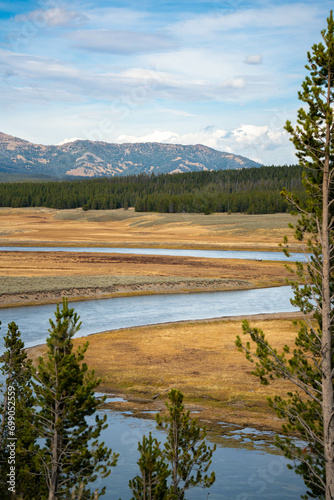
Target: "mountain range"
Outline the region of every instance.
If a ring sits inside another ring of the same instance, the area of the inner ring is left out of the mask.
[[[75,177],[80,178],[111,176],[120,176],[147,173],[172,173],[196,171],[209,171],[255,167],[259,168],[260,164],[244,157],[221,151],[202,145],[181,145],[157,143],[132,143],[120,144],[98,141],[78,140],[60,145],[46,145],[36,144],[0,132],[0,173],[21,175],[31,177],[71,178]]]

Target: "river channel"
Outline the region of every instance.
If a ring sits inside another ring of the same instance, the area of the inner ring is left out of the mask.
[[[292,295],[290,287],[277,287],[273,288],[204,293],[127,297],[77,302],[72,304],[82,321],[82,327],[77,336],[83,336],[111,329],[168,322],[240,315],[295,311],[290,302]],[[189,500],[294,500],[306,492],[303,481],[294,472],[287,469],[288,460],[277,454],[276,450],[266,441],[271,433],[258,433],[253,429],[241,429],[236,425],[234,430],[229,425],[229,437],[225,437],[227,426],[222,422],[220,432],[214,436],[209,433],[208,442],[217,442],[217,449],[213,456],[212,470],[216,472],[216,481],[210,490],[193,489],[185,496]],[[106,413],[109,426],[103,433],[101,437],[114,451],[120,454],[118,464],[107,479],[98,479],[94,487],[105,485],[107,489],[105,497],[108,500],[127,500],[132,497],[127,482],[138,473],[137,461],[139,457],[137,447],[143,436],[151,431],[153,435],[163,442],[165,438],[164,432],[156,429],[153,419],[136,418],[131,412],[122,413],[104,409],[100,413]],[[54,316],[55,305],[44,305],[1,309],[0,318],[3,334],[8,322],[15,321],[19,326],[25,345],[29,347],[45,342],[49,325],[48,319]],[[183,255],[198,257],[209,257],[226,258],[253,258],[267,260],[274,252],[257,253],[247,252],[250,256],[235,257],[235,252],[198,251],[200,255],[189,253],[197,251],[186,250]],[[76,249],[63,247],[63,251],[112,251],[119,252],[121,249],[99,248]],[[143,253],[143,250],[166,255],[165,250],[147,249],[123,249],[128,253]],[[38,249],[13,247],[12,250],[36,251]],[[171,250],[167,255],[180,255],[181,250]],[[60,248],[38,248],[44,251],[59,251]],[[276,253],[281,257],[273,260],[283,260],[281,251]],[[118,401],[110,395],[108,401]],[[3,344],[1,339],[0,352],[3,352]],[[294,254],[294,260],[301,260]]]
[[[258,289],[215,292],[177,294],[169,294],[127,297],[73,302],[72,306],[81,318],[82,327],[77,336],[84,336],[106,330],[161,323],[241,315],[249,315],[267,313],[290,312],[297,311],[289,302],[293,295],[289,286]],[[49,325],[49,318],[53,317],[55,305],[41,305],[0,309],[0,320],[4,326],[13,321],[17,322],[26,346],[30,347],[45,342]],[[3,346],[0,342],[0,351]]]
[[[177,249],[159,248],[135,248],[113,247],[0,247],[0,251],[18,251],[69,252],[81,252],[104,253],[114,253],[148,255],[183,256],[190,257],[211,258],[232,259],[255,260],[283,261],[290,262],[298,261],[305,262],[307,257],[302,253],[293,253],[287,258],[282,251],[275,252],[265,251],[214,250]]]
[[[186,500],[296,500],[307,491],[303,482],[293,471],[287,469],[288,460],[279,455],[275,454],[275,448],[267,446],[265,440],[268,436],[263,433],[258,433],[256,442],[254,446],[250,446],[256,434],[255,429],[247,429],[241,430],[237,425],[232,433],[232,439],[224,439],[225,426],[222,422],[221,437],[208,435],[207,441],[210,446],[216,441],[217,448],[213,456],[211,470],[215,470],[216,480],[213,486],[208,490],[196,488],[189,491],[186,495]],[[129,500],[132,496],[127,482],[139,473],[136,463],[139,457],[137,446],[143,435],[148,435],[149,431],[162,443],[165,439],[164,431],[157,430],[154,420],[134,418],[130,412],[126,415],[116,412],[106,410],[109,426],[102,436],[107,444],[120,454],[118,464],[107,480],[99,480],[100,485],[106,485],[107,489],[105,498],[109,500]],[[234,437],[235,444],[230,444]]]
[[[290,287],[278,287],[264,289],[151,296],[142,296],[75,302],[73,306],[82,319],[82,327],[79,337],[106,330],[148,324],[236,315],[295,311],[289,302],[292,295]],[[218,446],[213,458],[212,468],[216,473],[216,481],[209,491],[198,489],[191,490],[185,497],[189,500],[263,500],[295,500],[305,493],[305,486],[301,479],[286,467],[288,460],[276,454],[274,449],[266,444],[266,435],[258,432],[256,443],[254,440],[255,430],[235,427],[228,439],[224,439],[225,427],[222,421],[221,433],[214,438],[209,434],[208,441],[217,441]],[[109,427],[104,432],[102,438],[115,452],[120,453],[118,464],[107,479],[98,479],[98,483],[107,487],[105,498],[109,500],[127,500],[132,497],[127,482],[138,473],[136,462],[139,458],[137,450],[138,443],[149,431],[161,441],[165,440],[164,431],[157,430],[153,420],[136,418],[129,412],[125,414],[106,409],[101,412],[107,414]],[[45,305],[4,309],[0,310],[0,317],[4,332],[7,322],[15,321],[20,328],[26,347],[46,342],[48,324],[48,318],[53,317],[55,305]]]

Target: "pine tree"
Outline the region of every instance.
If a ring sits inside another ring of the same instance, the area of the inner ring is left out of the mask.
[[[50,320],[49,336],[47,340],[48,350],[45,359],[40,358],[38,368],[34,372],[34,381],[33,386],[36,396],[36,403],[41,409],[36,415],[38,434],[44,442],[37,456],[47,484],[48,496],[41,496],[40,499],[56,500],[71,498],[71,491],[80,485],[82,500],[93,498],[95,493],[91,493],[88,483],[93,483],[97,478],[97,472],[103,477],[110,475],[110,467],[116,465],[117,455],[98,441],[101,431],[107,427],[106,417],[95,416],[95,424],[88,424],[86,418],[94,415],[98,406],[102,402],[93,394],[101,380],[95,378],[94,372],[88,372],[87,366],[83,361],[88,345],[88,341],[74,353],[72,339],[80,327],[79,318],[73,309],[68,309],[68,301],[64,299],[61,311],[58,304],[55,314],[56,321]],[[104,494],[105,487],[94,496]]]
[[[0,476],[0,495],[2,499],[18,497],[29,500],[38,499],[46,490],[40,476],[40,471],[35,461],[35,454],[38,449],[36,442],[37,433],[33,425],[33,412],[34,398],[31,386],[31,376],[32,372],[31,361],[27,357],[19,329],[15,323],[11,322],[8,326],[7,334],[4,338],[5,352],[2,358],[2,364],[1,371],[5,378],[1,407],[0,442],[1,469]]]
[[[327,30],[322,31],[323,43],[314,45],[308,56],[309,63],[306,67],[310,75],[306,77],[298,98],[306,105],[298,111],[297,125],[294,129],[289,121],[286,126],[296,148],[300,165],[304,168],[303,183],[309,196],[307,207],[302,207],[297,197],[287,191],[283,193],[296,208],[299,218],[295,228],[295,237],[304,244],[309,256],[307,265],[296,263],[297,282],[290,282],[294,290],[294,303],[304,314],[304,322],[300,322],[300,329],[292,352],[287,345],[281,354],[270,346],[261,330],[251,327],[247,321],[243,326],[244,333],[249,334],[255,346],[255,351],[248,342],[244,345],[238,336],[237,346],[246,352],[246,357],[257,364],[253,373],[266,385],[273,380],[283,378],[295,384],[296,390],[288,393],[288,400],[277,397],[270,400],[270,404],[276,411],[278,416],[287,420],[284,429],[287,433],[297,431],[308,444],[301,449],[288,438],[277,442],[288,457],[297,459],[295,471],[301,474],[309,490],[305,497],[334,499],[334,397],[333,316],[334,288],[333,278],[334,254],[333,236],[334,222],[334,188],[333,184],[334,168],[334,23],[332,12],[327,21]]]
[[[167,463],[165,463],[163,455],[159,446],[160,444],[157,440],[152,437],[151,433],[149,433],[149,437],[143,436],[142,443],[138,443],[138,449],[140,453],[140,457],[137,463],[138,463],[140,471],[140,475],[129,481],[129,486],[133,494],[132,500],[165,500],[167,493],[167,478],[170,474]]]
[[[159,427],[167,431],[167,439],[164,446],[163,453],[164,460],[170,465],[171,471],[171,482],[167,496],[167,500],[183,500],[185,497],[185,492],[191,488],[198,486],[205,488],[209,488],[215,482],[215,473],[213,472],[209,475],[206,474],[211,464],[211,458],[216,448],[215,444],[212,449],[205,444],[206,430],[197,424],[197,419],[191,419],[189,410],[185,411],[183,403],[183,395],[179,390],[172,389],[168,395],[170,403],[166,402],[167,414],[164,418],[158,414],[156,418]]]

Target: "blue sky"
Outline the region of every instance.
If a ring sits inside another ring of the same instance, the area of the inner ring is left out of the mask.
[[[149,141],[188,144],[205,144],[216,149],[242,155],[267,164],[295,163],[294,148],[283,129],[286,119],[294,123],[299,106],[298,95],[305,73],[306,55],[313,44],[320,41],[332,3],[326,0],[297,2],[289,1],[203,0],[79,1],[63,2],[56,0],[4,2],[0,2],[0,95],[1,102],[0,131],[37,143],[57,144],[78,138],[111,142]]]

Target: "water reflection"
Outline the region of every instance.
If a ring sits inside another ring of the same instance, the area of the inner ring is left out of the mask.
[[[82,321],[82,327],[77,336],[84,336],[106,330],[161,323],[241,315],[248,315],[266,313],[291,312],[297,310],[291,305],[290,300],[293,296],[291,288],[287,286],[260,289],[181,294],[172,294],[126,297],[75,302],[69,305],[75,308]],[[2,324],[2,333],[9,322],[15,321],[18,325],[27,348],[44,342],[48,336],[49,318],[54,318],[55,305],[31,306],[0,309],[0,320]],[[1,339],[0,348],[1,354],[3,345]]]
[[[216,483],[208,490],[196,488],[187,493],[186,498],[193,500],[202,500],[207,498],[215,500],[255,500],[259,499],[282,500],[294,500],[306,492],[303,481],[294,472],[287,469],[287,464],[292,463],[280,455],[272,453],[276,450],[268,448],[264,452],[266,435],[263,435],[261,449],[247,449],[247,443],[237,445],[236,440],[232,446],[229,439],[224,437],[224,430],[222,426],[221,433],[209,434],[208,441],[217,442],[217,449],[213,456],[212,470],[216,471]],[[116,452],[120,453],[118,464],[108,479],[100,480],[101,485],[106,485],[107,489],[106,498],[127,500],[132,496],[128,486],[128,481],[139,473],[136,463],[139,457],[137,446],[143,435],[151,432],[162,444],[165,440],[165,431],[157,430],[154,420],[140,419],[106,409],[102,412],[107,414],[109,426],[102,436],[106,443]],[[240,441],[253,433],[257,433],[260,442],[262,435],[255,430],[250,430],[243,434],[238,429],[234,435],[240,434]]]

